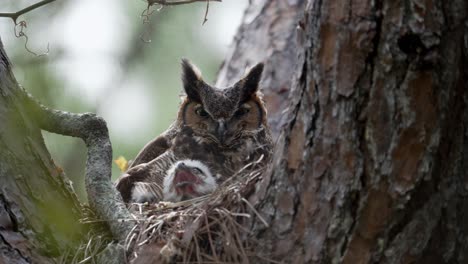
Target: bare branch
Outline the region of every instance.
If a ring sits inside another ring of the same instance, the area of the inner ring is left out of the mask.
[[[6,17],[11,18],[14,22],[16,25],[18,17],[26,13],[45,5],[55,1],[57,0],[44,0],[37,3],[23,9],[14,13],[0,13],[0,17]]]
[[[180,5],[193,3],[198,2],[210,2],[208,1],[217,2],[222,2],[222,0],[181,0],[177,1],[161,0],[148,0],[148,2],[150,5],[157,4],[170,6],[168,5]]]
[[[161,7],[156,11],[160,11],[164,6],[171,6],[187,4],[199,2],[206,2],[206,10],[204,15],[204,19],[201,25],[204,25],[208,20],[207,15],[208,17],[209,6],[210,2],[222,2],[222,0],[179,0],[175,1],[163,0],[147,0],[148,5],[146,9],[142,12],[141,16],[143,19],[143,24],[148,25],[147,29],[140,37],[141,40],[146,43],[150,43],[152,41],[149,37],[151,30],[149,29],[151,25],[150,24],[150,18],[154,11],[155,10],[150,10],[152,6],[157,4]]]
[[[203,26],[208,20],[207,18],[209,10],[209,6],[210,0],[205,1],[207,2],[206,9],[203,22],[202,23]]]
[[[77,114],[50,109],[40,104],[25,91],[25,102],[32,119],[35,120],[40,128],[53,133],[82,138],[88,148],[85,181],[88,198],[90,204],[101,218],[107,221],[113,236],[113,237],[123,242],[134,225],[129,219],[131,219],[131,215],[125,206],[120,195],[111,182],[112,149],[111,144],[106,123],[103,119],[91,113]]]

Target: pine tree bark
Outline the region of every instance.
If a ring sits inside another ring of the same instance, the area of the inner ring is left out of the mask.
[[[268,228],[259,220],[253,223],[254,236],[260,242],[258,250],[275,260],[291,263],[467,263],[467,240],[468,178],[466,174],[468,163],[468,91],[467,86],[468,28],[467,15],[468,5],[466,1],[390,1],[316,1],[308,1],[303,18],[298,21],[295,46],[298,50],[297,63],[287,67],[294,68],[284,126],[279,137],[272,165],[254,195],[250,198],[268,224]],[[241,27],[236,43],[255,43],[255,32],[264,32],[272,28],[275,20],[267,20],[266,24],[256,25],[255,21],[264,21],[272,6],[286,1],[258,1],[248,12],[257,14],[258,19]],[[238,44],[226,65],[238,65],[233,61],[248,62],[253,55],[248,52],[243,57],[242,52],[250,50],[251,46]],[[255,50],[255,58],[266,58],[271,68],[277,67],[267,48]],[[292,37],[286,34],[269,36],[264,42],[271,43]],[[237,73],[226,66],[220,74],[221,84],[228,75]],[[271,78],[267,71],[265,84],[268,91]],[[286,5],[279,9],[292,12]],[[303,13],[298,5],[295,14]]]
[[[259,62],[266,62],[260,87],[264,95],[264,99],[268,102],[267,107],[269,120],[272,133],[275,138],[279,135],[280,129],[285,120],[281,117],[288,104],[288,97],[291,87],[291,82],[298,59],[297,55],[298,47],[296,32],[299,18],[303,15],[306,0],[271,1],[255,0],[248,6],[231,48],[218,74],[216,87],[227,87],[241,78],[247,69]]]

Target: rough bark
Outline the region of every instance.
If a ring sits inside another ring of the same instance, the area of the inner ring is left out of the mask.
[[[467,176],[467,84],[467,5],[466,1],[380,1],[317,1],[309,1],[297,32],[298,57],[291,85],[286,123],[278,141],[273,163],[251,200],[271,226],[266,229],[260,221],[254,224],[254,235],[261,245],[259,249],[275,260],[299,263],[467,263]],[[267,20],[265,24],[252,26],[247,21],[240,33],[236,43],[255,43],[257,32],[268,31],[274,22]],[[269,56],[268,49],[257,50],[247,44],[237,46],[228,65],[238,65],[232,61],[249,61],[252,55],[249,50],[255,50],[255,58]],[[268,7],[278,0],[251,6],[249,12],[261,17],[269,16]],[[222,79],[237,72],[227,67],[220,74]],[[303,10],[295,9],[299,15]]]
[[[64,135],[78,137],[84,141],[88,149],[85,183],[91,207],[95,210],[100,219],[107,219],[113,238],[123,242],[134,224],[128,221],[131,217],[120,196],[111,183],[112,149],[105,120],[92,114],[75,114],[49,109],[38,103],[25,91],[19,87],[11,71],[11,66],[0,40],[0,84],[1,100],[0,122],[5,125],[0,131],[0,152],[2,188],[0,194],[0,216],[0,231],[3,253],[0,260],[15,263],[41,262],[45,263],[69,250],[73,250],[86,236],[87,231],[85,225],[81,224],[82,208],[61,169],[54,164],[44,144],[40,129]],[[123,252],[121,247],[110,245],[107,252],[119,250]],[[113,254],[116,259],[123,258],[123,254]]]
[[[275,139],[278,135],[281,127],[285,120],[282,118],[283,112],[288,105],[288,97],[294,72],[294,67],[297,63],[297,52],[298,48],[296,34],[297,22],[302,15],[306,0],[271,1],[265,0],[256,0],[251,2],[245,13],[240,27],[234,39],[231,49],[218,74],[217,87],[227,87],[242,77],[248,67],[252,67],[259,62],[265,63],[261,85],[265,100],[268,102],[267,107],[270,126]]]
[[[55,165],[46,148],[40,130],[35,121],[29,115],[19,87],[11,72],[11,65],[0,42],[0,185],[0,263],[52,263],[55,256],[76,244],[86,230],[79,222],[80,214],[80,207],[74,194],[70,190],[70,183],[64,178],[61,169]]]

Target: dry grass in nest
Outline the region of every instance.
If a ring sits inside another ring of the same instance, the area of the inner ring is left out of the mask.
[[[251,259],[256,259],[262,262],[275,262],[253,251],[256,243],[249,235],[250,231],[247,227],[250,219],[256,215],[268,228],[268,225],[249,202],[244,198],[254,191],[255,184],[259,181],[264,170],[264,163],[260,160],[249,164],[223,183],[211,194],[193,199],[176,203],[161,202],[156,204],[132,204],[130,208],[133,219],[127,219],[123,221],[134,221],[136,225],[124,243],[128,264],[159,263],[249,263]],[[99,263],[99,254],[113,241],[105,220],[100,219],[89,207],[83,207],[83,216],[82,223],[89,226],[88,238],[75,248],[64,253],[57,263],[83,264],[88,263]]]
[[[69,249],[61,255],[57,262],[63,264],[82,264],[89,263],[94,264],[99,262],[97,258],[99,254],[113,240],[110,230],[105,221],[99,219],[93,210],[89,206],[83,205],[81,209],[83,217],[80,221],[86,228],[89,232],[84,236],[86,237],[77,247]]]
[[[175,203],[160,203],[152,205],[133,204],[131,208],[133,217],[137,224],[125,241],[125,245],[130,263],[150,263],[169,262],[196,263],[249,263],[249,259],[257,254],[251,250],[254,242],[248,239],[249,230],[245,228],[246,224],[253,214],[262,219],[261,217],[244,197],[254,189],[254,185],[260,178],[263,171],[260,160],[248,165],[225,182],[214,192],[208,195],[191,200]]]

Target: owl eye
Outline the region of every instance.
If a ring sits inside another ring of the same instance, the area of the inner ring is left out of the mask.
[[[248,113],[249,111],[249,109],[245,108],[241,108],[235,112],[235,116],[237,117],[241,117]]]
[[[198,108],[195,110],[196,114],[200,116],[201,117],[207,117],[208,115],[208,113],[201,107],[199,108]]]

